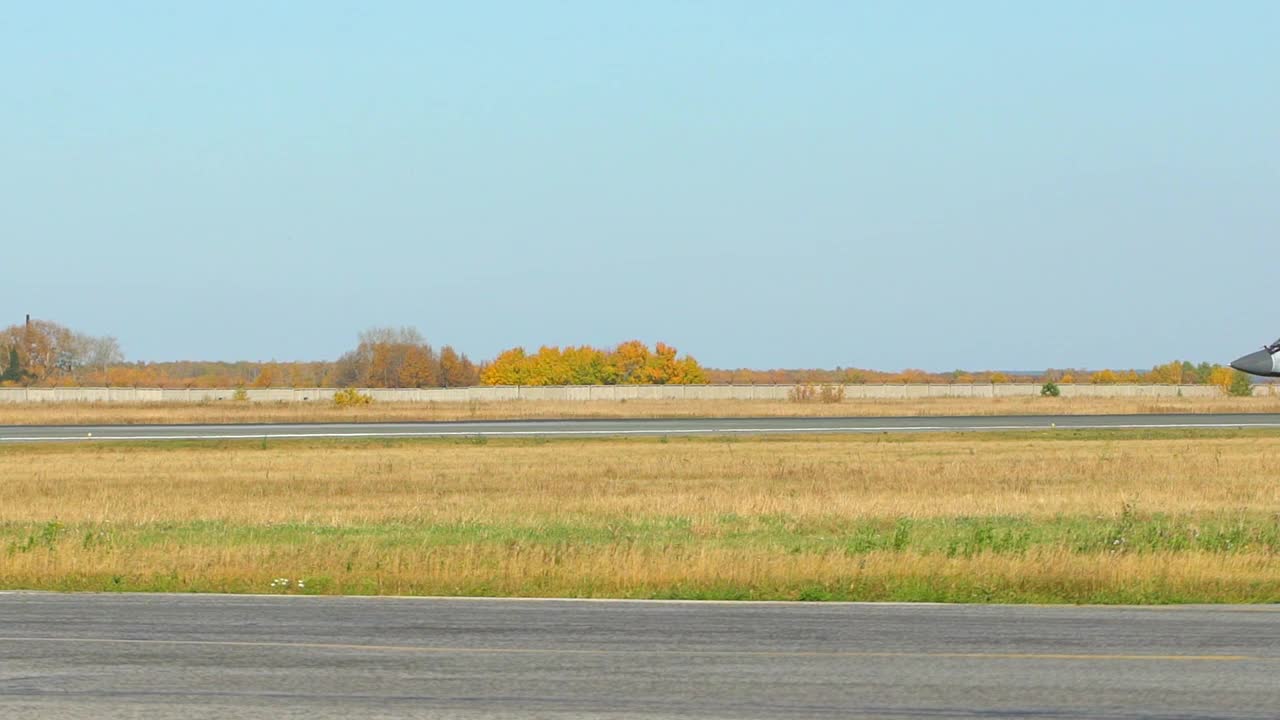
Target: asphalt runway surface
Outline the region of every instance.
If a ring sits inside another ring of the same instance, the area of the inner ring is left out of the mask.
[[[140,425],[0,426],[0,442],[53,442],[289,438],[506,437],[673,436],[704,435],[888,433],[915,432],[963,432],[1066,429],[1201,429],[1280,428],[1280,414],[1154,414],[1148,415],[1000,416],[783,418],[592,419],[461,422],[311,424]]]
[[[0,718],[659,718],[1047,718],[1052,719],[1217,718],[1274,718],[1280,715],[1280,606],[1165,608],[503,600],[0,593]]]

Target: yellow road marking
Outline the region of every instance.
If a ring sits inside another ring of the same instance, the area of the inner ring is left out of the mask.
[[[1025,660],[1187,662],[1209,662],[1278,661],[1280,657],[1245,655],[1210,655],[1079,653],[954,652],[830,651],[751,651],[674,649],[666,650],[634,650],[473,647],[426,646],[264,641],[177,640],[159,639],[26,637],[0,637],[0,642],[34,642],[80,644],[119,644],[290,649],[303,649],[432,654],[606,656],[698,656],[800,658],[1002,659]]]

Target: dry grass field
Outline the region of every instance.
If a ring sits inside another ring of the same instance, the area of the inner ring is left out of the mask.
[[[189,404],[168,403],[126,404],[85,403],[51,404],[0,404],[0,425],[128,424],[429,421],[564,418],[870,416],[1015,415],[1036,414],[1138,414],[1167,413],[1280,412],[1280,396],[1240,398],[1043,398],[1039,397],[986,399],[941,398],[916,400],[853,400],[830,404],[777,401],[520,401],[481,403],[387,403],[342,408],[326,403],[255,403],[226,401]]]
[[[1280,434],[1264,431],[1134,433],[1119,431],[1006,435],[487,441],[301,441],[132,445],[0,446],[0,588],[557,596],[1077,602],[1275,602],[1280,594]]]

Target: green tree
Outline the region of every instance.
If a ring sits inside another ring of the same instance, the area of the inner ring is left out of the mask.
[[[9,358],[5,371],[0,374],[0,382],[4,382],[19,383],[27,379],[31,375],[22,366],[20,357],[16,346],[11,346],[9,350]]]
[[[1238,371],[1234,371],[1234,376],[1228,389],[1229,394],[1233,396],[1247,397],[1252,395],[1252,382],[1248,375]]]
[[[1216,366],[1207,362],[1200,362],[1195,368],[1194,372],[1195,382],[1198,384],[1205,384],[1209,383],[1213,372]]]

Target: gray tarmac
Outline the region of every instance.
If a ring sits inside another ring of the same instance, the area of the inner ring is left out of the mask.
[[[585,601],[0,593],[0,717],[7,718],[1028,718],[1074,719],[1193,718],[1276,718],[1280,712],[1280,606],[1170,608]]]
[[[1280,414],[1163,414],[1149,415],[994,416],[779,418],[588,419],[460,422],[312,424],[139,425],[0,426],[0,443],[31,442],[78,442],[97,441],[291,438],[498,437],[549,437],[884,433],[917,432],[966,432],[1062,429],[1186,429],[1280,428]]]

